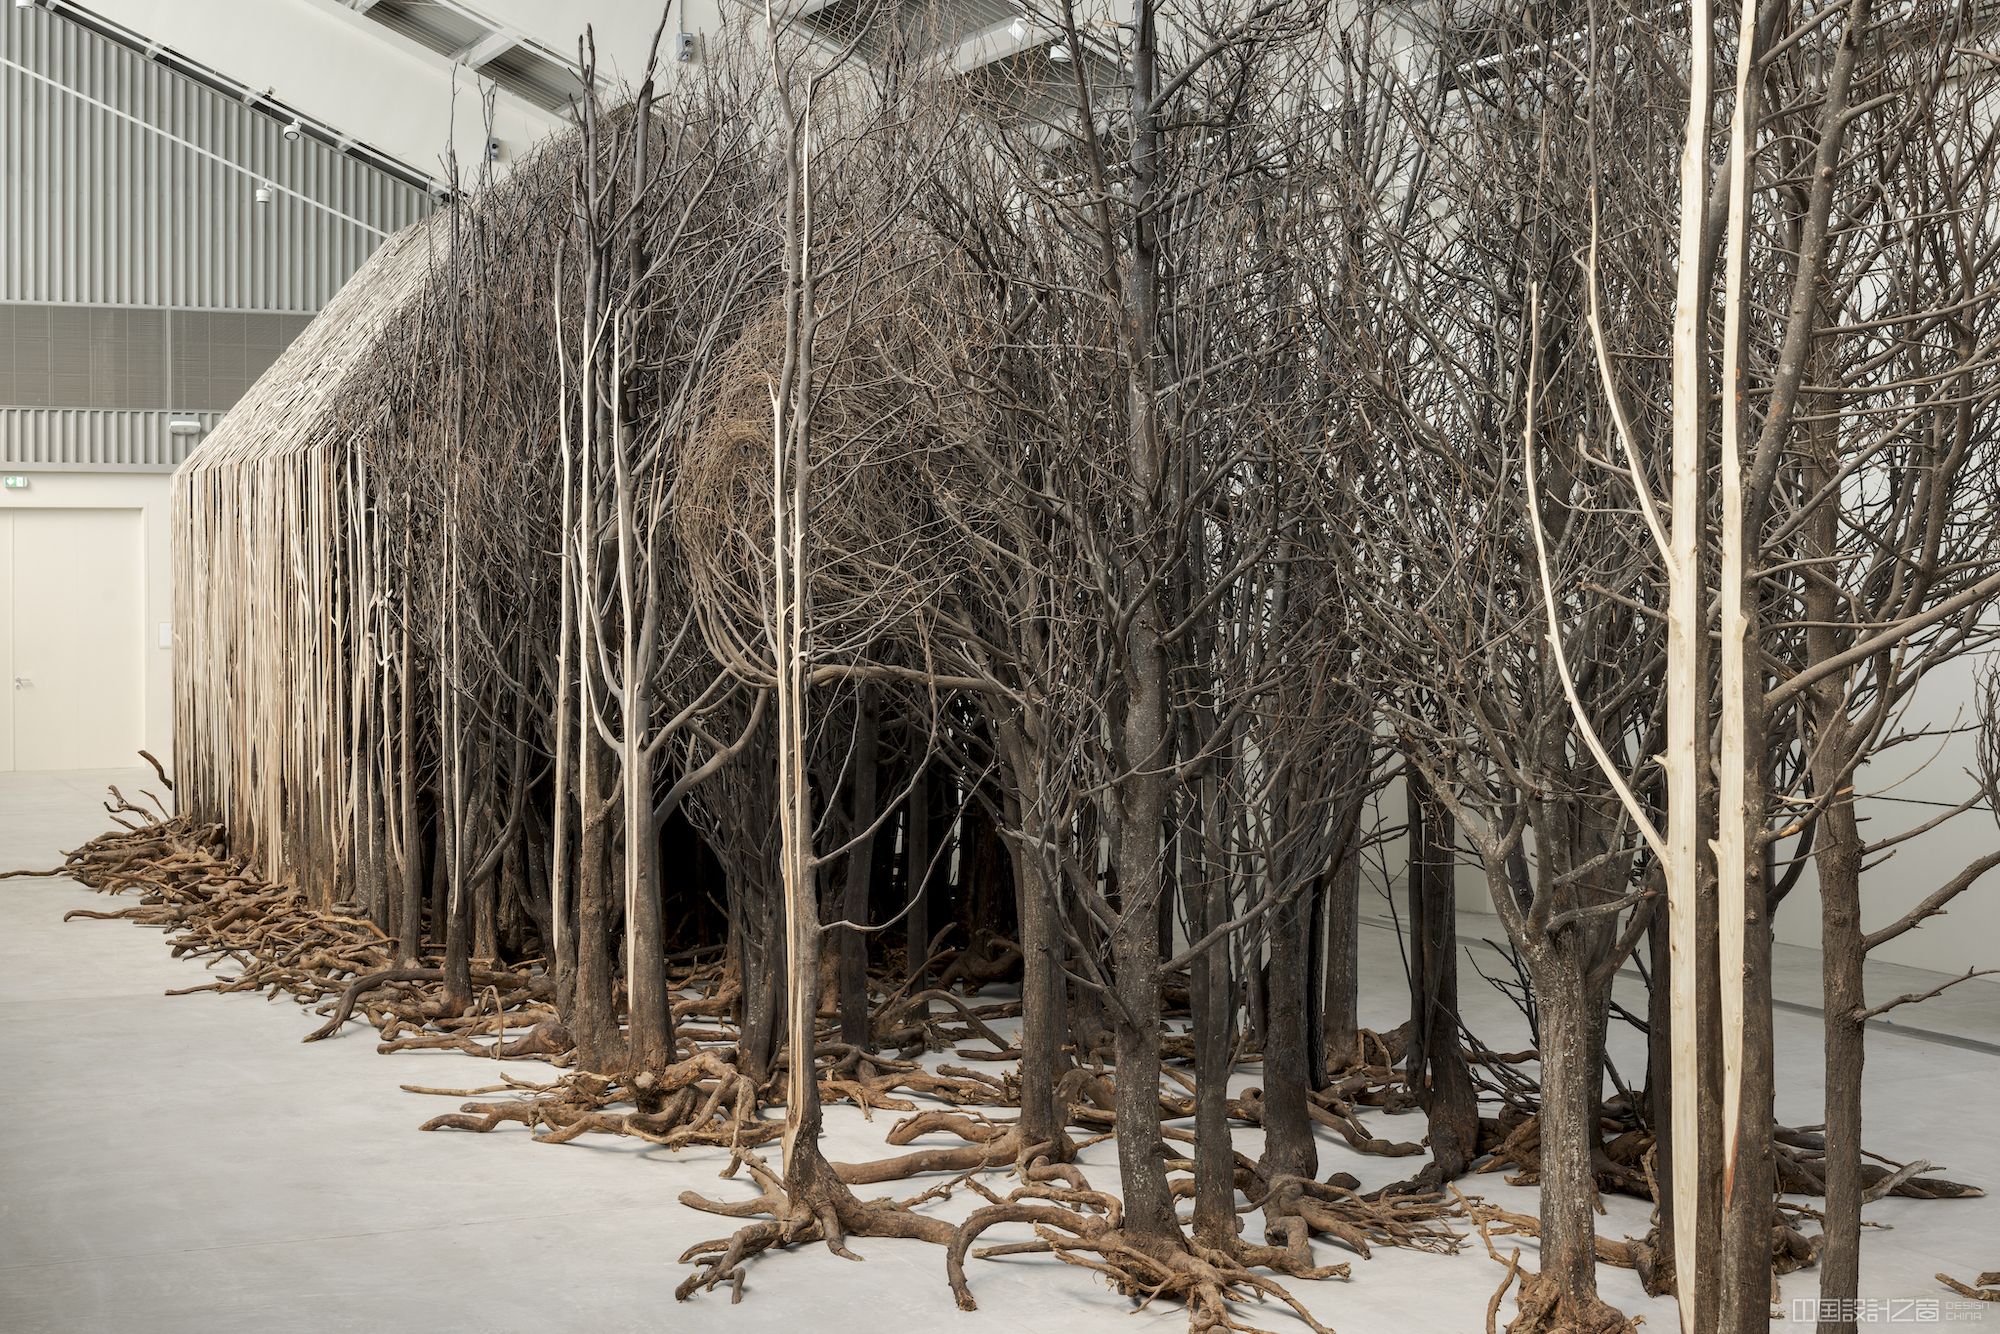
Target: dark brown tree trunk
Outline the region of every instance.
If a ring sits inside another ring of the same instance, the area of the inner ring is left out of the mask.
[[[1269,987],[1264,1054],[1263,1124],[1266,1136],[1264,1164],[1267,1175],[1287,1174],[1310,1178],[1316,1175],[1318,1162],[1309,1113],[1310,1083],[1307,1014],[1311,984],[1305,965],[1309,915],[1298,898],[1269,912]],[[1218,945],[1212,952],[1226,955],[1226,948]]]
[[[626,758],[640,767],[638,781],[644,815],[624,831],[625,839],[643,839],[637,858],[621,858],[621,865],[636,868],[637,884],[628,888],[632,915],[629,940],[635,957],[626,960],[630,1037],[628,1063],[631,1072],[662,1072],[676,1061],[677,1051],[665,965],[666,942],[659,853],[659,828],[651,813],[653,777],[651,763],[641,756]],[[627,819],[639,814],[627,806]]]
[[[1227,1107],[1231,1025],[1230,951],[1227,940],[1210,945],[1192,964],[1190,1005],[1195,1057],[1196,1119],[1194,1234],[1200,1244],[1216,1247],[1228,1246],[1236,1234],[1234,1162]],[[1222,924],[1226,916],[1223,886],[1210,877],[1191,889],[1190,917],[1197,935],[1204,935]]]
[[[1728,1334],[1765,1334],[1774,1293],[1772,1235],[1775,1189],[1775,1163],[1771,1136],[1774,1119],[1774,1060],[1771,994],[1772,931],[1767,911],[1763,853],[1755,841],[1763,822],[1752,819],[1745,899],[1743,1043],[1737,1147],[1733,1169],[1725,1163],[1729,1190],[1722,1218],[1721,1329]],[[1752,777],[1745,785],[1761,802],[1762,786]],[[1749,752],[1753,762],[1764,752],[1760,735]]]
[[[1411,1025],[1405,1068],[1411,1090],[1427,1115],[1433,1179],[1440,1184],[1464,1174],[1477,1147],[1478,1118],[1476,1093],[1459,1036],[1457,1008],[1457,949],[1452,825],[1449,816],[1413,773],[1409,779],[1409,870]]]
[[[497,959],[500,952],[501,918],[502,906],[506,899],[501,886],[512,873],[516,859],[510,836],[508,847],[502,852],[500,862],[494,874],[480,879],[472,910],[474,915],[472,952],[474,957],[491,961]]]
[[[1862,1194],[1862,1090],[1865,1050],[1863,969],[1864,946],[1860,915],[1862,847],[1852,801],[1840,797],[1820,815],[1815,845],[1815,865],[1821,898],[1825,1078],[1824,1111],[1825,1130],[1823,1243],[1819,1258],[1821,1310],[1838,1314],[1820,1320],[1819,1334],[1854,1334],[1853,1310],[1858,1294]],[[1844,784],[1846,780],[1836,773],[1829,780]]]
[[[1541,1278],[1554,1282],[1565,1299],[1586,1304],[1596,1299],[1595,1210],[1596,1192],[1594,1170],[1602,1092],[1602,1048],[1590,1035],[1591,1014],[1604,1003],[1586,983],[1586,961],[1578,956],[1574,931],[1569,940],[1544,943],[1527,957],[1538,1006],[1541,1092],[1540,1119],[1540,1244]]]
[[[875,838],[868,830],[878,816],[880,714],[875,687],[865,684],[858,688],[851,772],[850,826],[859,840],[847,851],[840,914],[849,921],[866,923],[873,872]],[[872,1038],[867,981],[867,936],[858,930],[838,931],[838,1012],[842,1040],[858,1047],[871,1046]],[[909,814],[913,831],[922,816],[913,794]]]
[[[604,766],[599,746],[588,745],[577,776],[581,826],[574,886],[577,906],[573,1013],[564,1017],[577,1047],[579,1068],[599,1073],[621,1071],[626,1063],[626,1051],[613,1000],[613,986],[610,817],[602,785]]]
[[[450,869],[455,860],[445,812],[440,811],[438,861],[445,909],[443,984],[445,1006],[450,1013],[464,1014],[470,1011],[473,999],[470,967],[474,885],[454,883]]]
[[[1824,1213],[1819,1261],[1820,1334],[1855,1334],[1853,1315],[1858,1297],[1862,1198],[1862,1091],[1865,1051],[1864,935],[1860,916],[1864,853],[1853,796],[1848,757],[1854,746],[1845,712],[1846,674],[1837,674],[1806,691],[1812,791],[1827,800],[1814,832],[1814,866],[1821,900],[1824,1073]],[[1844,637],[1832,628],[1847,612],[1835,589],[1821,579],[1807,584],[1805,603],[1807,620],[1818,623],[1807,632],[1808,661],[1824,660],[1841,651]],[[1806,526],[1808,553],[1824,557],[1837,549],[1839,517],[1833,505],[1822,503]],[[1829,469],[1814,457],[1805,468],[1806,486],[1825,486]],[[1819,451],[1830,454],[1835,442],[1815,440]]]
[[[1116,1072],[1115,1098],[1118,1152],[1126,1229],[1140,1237],[1167,1238],[1179,1233],[1164,1165],[1159,1086],[1161,1071],[1161,1013],[1156,905],[1150,895],[1134,903],[1129,898],[1111,938],[1115,984],[1120,1004],[1112,1009]],[[1157,881],[1157,846],[1130,849],[1136,831],[1127,831],[1119,881],[1129,896],[1150,878]],[[1154,826],[1144,831],[1156,846],[1159,830]]]
[[[740,994],[738,1018],[737,1066],[753,1083],[762,1084],[774,1071],[778,1047],[782,1040],[783,980],[784,957],[778,917],[762,892],[738,893],[732,912],[740,972]]]
[[[1019,854],[1013,859],[1019,890],[1023,962],[1022,1002],[1020,1139],[1024,1146],[1057,1141],[1062,1136],[1067,1120],[1054,1092],[1064,1067],[1061,1045],[1065,1029],[1062,963],[1064,948],[1057,906],[1043,884],[1037,859]]]
[[[1324,894],[1324,941],[1322,1025],[1325,1061],[1328,1069],[1341,1070],[1355,1060],[1359,1041],[1358,993],[1358,922],[1361,882],[1361,858],[1352,838],[1344,841],[1330,869]]]

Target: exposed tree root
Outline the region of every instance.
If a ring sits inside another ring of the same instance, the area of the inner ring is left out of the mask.
[[[894,998],[878,1012],[875,1021],[876,1040],[885,1047],[906,1051],[939,1050],[976,1038],[991,1043],[991,1050],[958,1048],[956,1054],[963,1059],[980,1060],[1019,1059],[1019,1048],[988,1025],[987,1019],[1017,1017],[1021,1011],[1019,1002],[992,1003],[975,1007],[948,990],[932,988],[906,998]],[[940,1002],[955,1012],[962,1026],[955,1030],[931,1011],[932,1002]]]
[[[1474,1170],[1481,1174],[1508,1172],[1508,1184],[1532,1186],[1540,1184],[1540,1116],[1511,1111],[1497,1119],[1481,1119],[1480,1153],[1483,1159]],[[1593,1155],[1594,1174],[1599,1192],[1620,1194],[1652,1202],[1654,1198],[1652,1185],[1643,1168],[1644,1155],[1652,1148],[1653,1137],[1650,1131],[1631,1131],[1619,1135],[1608,1144],[1599,1144]]]
[[[910,1112],[917,1110],[916,1104],[895,1095],[903,1091],[954,1105],[1006,1105],[1013,1100],[1004,1081],[994,1076],[947,1065],[934,1072],[916,1061],[886,1057],[849,1044],[821,1042],[815,1051],[821,1097],[828,1102],[843,1101],[852,1103],[868,1113],[876,1109]],[[780,1071],[787,1065],[782,1056],[776,1064]]]
[[[1567,1294],[1553,1281],[1531,1271],[1521,1270],[1517,1297],[1518,1315],[1507,1326],[1508,1334],[1636,1334],[1639,1322],[1597,1297]]]
[[[1941,1284],[1962,1296],[1981,1302],[2000,1303],[2000,1272],[1991,1271],[1980,1274],[1972,1284],[1967,1284],[1941,1273],[1935,1276]]]
[[[1507,1271],[1488,1304],[1486,1323],[1487,1334],[1494,1334],[1499,1310],[1508,1289],[1518,1283],[1517,1316],[1507,1326],[1508,1334],[1635,1334],[1640,1321],[1626,1316],[1594,1294],[1566,1294],[1556,1282],[1521,1267],[1521,1252],[1517,1249],[1504,1261],[1493,1243],[1494,1234],[1539,1237],[1539,1220],[1488,1205],[1476,1197],[1467,1197],[1454,1189],[1452,1193],[1466,1209],[1490,1258],[1506,1266]],[[1605,1247],[1619,1245],[1597,1238],[1599,1260],[1605,1259]]]
[[[725,1053],[703,1050],[657,1074],[648,1072],[628,1081],[587,1073],[574,1073],[537,1096],[490,1103],[467,1103],[457,1112],[433,1117],[419,1128],[428,1131],[452,1129],[486,1134],[509,1122],[528,1126],[540,1143],[562,1144],[592,1132],[638,1138],[675,1149],[692,1143],[744,1149],[773,1140],[783,1129],[779,1122],[760,1119],[758,1090]],[[610,1109],[621,1102],[633,1103],[635,1110],[621,1112]]]
[[[907,1201],[863,1200],[853,1194],[809,1142],[797,1147],[791,1185],[754,1157],[736,1156],[723,1174],[730,1177],[740,1164],[764,1190],[751,1200],[736,1202],[715,1201],[690,1190],[680,1196],[681,1203],[706,1212],[737,1218],[769,1217],[743,1227],[729,1236],[699,1243],[685,1251],[680,1259],[697,1267],[675,1290],[679,1301],[727,1283],[734,1301],[740,1300],[745,1280],[745,1262],[768,1250],[821,1241],[842,1258],[859,1259],[845,1244],[850,1237],[910,1238],[949,1246],[955,1231],[950,1223],[914,1212],[916,1205],[939,1196],[936,1189]]]
[[[73,910],[64,918],[121,919],[166,929],[175,957],[229,961],[238,973],[168,992],[174,994],[257,992],[288,995],[309,1007],[334,999],[334,1014],[305,1040],[329,1037],[359,1009],[377,1028],[413,1028],[429,1041],[402,1037],[384,1043],[391,1050],[446,1045],[484,1056],[559,1055],[568,1050],[567,1035],[547,1005],[548,979],[537,974],[474,966],[470,975],[500,1015],[532,1010],[530,1035],[509,1043],[499,1029],[494,1044],[482,1044],[449,1027],[464,1018],[441,1000],[443,971],[435,966],[400,966],[394,962],[394,944],[372,920],[315,906],[292,886],[264,881],[253,870],[227,855],[218,826],[194,824],[184,817],[158,818],[120,798],[109,808],[149,818],[149,823],[102,835],[67,855],[59,872],[105,894],[137,893],[137,904],[113,911]],[[489,1013],[476,1022],[493,1025]]]
[[[1383,1139],[1370,1133],[1351,1105],[1335,1087],[1308,1094],[1308,1114],[1314,1122],[1335,1131],[1353,1150],[1374,1156],[1395,1157],[1416,1155],[1424,1152],[1422,1144]],[[1262,1126],[1264,1117],[1263,1089],[1251,1086],[1240,1097],[1229,1100],[1228,1108],[1230,1116],[1245,1123]]]
[[[1980,1187],[1926,1174],[1940,1169],[1927,1162],[1900,1163],[1864,1150],[1865,1156],[1874,1160],[1861,1166],[1866,1200],[1872,1201],[1889,1196],[1920,1199],[1981,1198],[1985,1193]],[[1823,1197],[1825,1139],[1819,1127],[1792,1128],[1777,1125],[1773,1134],[1779,1190],[1789,1193]]]
[[[1075,1152],[1068,1141],[1023,1143],[1016,1123],[993,1122],[975,1115],[942,1111],[925,1111],[900,1121],[886,1138],[889,1144],[902,1146],[929,1132],[942,1131],[959,1136],[965,1143],[959,1146],[925,1149],[904,1155],[859,1163],[834,1163],[833,1170],[847,1185],[868,1185],[936,1172],[963,1173],[1012,1166],[1027,1180],[1041,1182],[1060,1180],[1076,1189],[1089,1189],[1080,1172],[1066,1160]]]
[[[1298,1247],[1309,1233],[1323,1236],[1368,1259],[1372,1244],[1443,1253],[1456,1253],[1464,1239],[1445,1220],[1464,1215],[1461,1205],[1439,1192],[1365,1196],[1358,1191],[1359,1182],[1347,1174],[1338,1174],[1324,1183],[1286,1174],[1272,1178],[1263,1202],[1267,1240],[1276,1245]]]
[[[1096,1272],[1140,1310],[1162,1298],[1180,1302],[1188,1309],[1191,1334],[1215,1330],[1258,1331],[1234,1317],[1234,1307],[1247,1300],[1274,1300],[1286,1306],[1316,1334],[1332,1334],[1279,1283],[1254,1271],[1251,1264],[1276,1265],[1305,1278],[1346,1277],[1348,1266],[1300,1266],[1296,1249],[1281,1247],[1238,1247],[1235,1253],[1202,1246],[1179,1232],[1160,1238],[1123,1229],[1117,1198],[1096,1191],[1052,1190],[1031,1186],[976,1212],[955,1230],[947,1255],[947,1277],[961,1310],[977,1310],[964,1269],[964,1257],[981,1234],[1002,1223],[1028,1223],[1037,1240],[983,1248],[980,1257],[1039,1252]]]

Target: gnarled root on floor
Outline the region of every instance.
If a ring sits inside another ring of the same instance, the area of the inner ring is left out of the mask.
[[[1489,1205],[1454,1189],[1453,1193],[1472,1220],[1489,1257],[1506,1266],[1507,1272],[1487,1305],[1486,1334],[1495,1334],[1499,1310],[1509,1288],[1518,1282],[1517,1315],[1507,1326],[1507,1334],[1635,1334],[1640,1321],[1627,1316],[1594,1294],[1565,1293],[1557,1282],[1521,1267],[1521,1253],[1517,1248],[1504,1261],[1493,1243],[1493,1236],[1510,1234],[1540,1237],[1538,1220]],[[1598,1238],[1598,1259],[1605,1259],[1605,1247],[1618,1245]]]
[[[1367,1259],[1371,1256],[1371,1244],[1450,1254],[1458,1250],[1464,1239],[1445,1220],[1464,1215],[1461,1204],[1436,1191],[1363,1196],[1357,1179],[1343,1172],[1321,1182],[1289,1174],[1272,1177],[1263,1203],[1267,1240],[1278,1246],[1300,1248],[1309,1234],[1321,1235]]]
[[[1539,1115],[1508,1114],[1496,1119],[1482,1117],[1479,1150],[1485,1159],[1473,1170],[1481,1174],[1509,1172],[1505,1179],[1512,1185],[1533,1186],[1540,1185],[1541,1148]],[[1643,1168],[1643,1159],[1652,1148],[1653,1136],[1647,1131],[1627,1131],[1593,1150],[1593,1172],[1598,1191],[1653,1201],[1653,1187]]]
[[[1162,1298],[1178,1301],[1188,1309],[1191,1334],[1220,1330],[1261,1332],[1235,1318],[1234,1307],[1247,1300],[1282,1302],[1316,1334],[1332,1334],[1284,1286],[1252,1270],[1252,1262],[1296,1266],[1297,1254],[1278,1247],[1240,1247],[1234,1253],[1200,1245],[1178,1231],[1162,1238],[1126,1231],[1117,1198],[1104,1193],[1029,1186],[976,1212],[958,1227],[947,1252],[947,1276],[961,1310],[977,1310],[963,1262],[974,1241],[992,1226],[1024,1222],[1033,1228],[1036,1240],[984,1247],[975,1254],[980,1258],[1026,1253],[1048,1253],[1069,1264],[1095,1271],[1140,1310]],[[1303,1277],[1345,1277],[1346,1265],[1306,1267]]]
[[[1464,1195],[1454,1189],[1454,1194],[1491,1252],[1491,1239],[1496,1236],[1520,1236],[1540,1239],[1540,1220],[1534,1216],[1508,1210],[1489,1204],[1480,1197]],[[1617,1242],[1598,1235],[1593,1243],[1598,1262],[1626,1269],[1636,1268],[1634,1248],[1637,1244],[1630,1240]]]
[[[1964,1297],[1983,1302],[2000,1303],[2000,1272],[1991,1271],[1980,1274],[1972,1284],[1967,1284],[1939,1272],[1936,1277],[1941,1284]]]
[[[1887,1196],[1924,1199],[1982,1198],[1986,1192],[1976,1186],[1927,1174],[1940,1169],[1927,1162],[1902,1163],[1864,1151],[1865,1156],[1875,1161],[1862,1164],[1862,1182],[1869,1202]],[[1826,1142],[1819,1126],[1794,1128],[1781,1125],[1774,1127],[1773,1136],[1779,1190],[1789,1193],[1823,1197],[1825,1191],[1823,1167]]]
[[[966,1141],[958,1146],[923,1149],[904,1155],[858,1163],[834,1163],[831,1168],[847,1185],[869,1185],[936,1172],[965,1173],[1012,1166],[1024,1179],[1035,1182],[1062,1181],[1077,1189],[1087,1189],[1087,1183],[1069,1160],[1076,1150],[1067,1137],[1024,1144],[1017,1123],[992,1121],[979,1114],[932,1110],[915,1114],[898,1123],[886,1137],[889,1144],[903,1147],[924,1134],[943,1131]]]
[[[958,1106],[975,1105],[1008,1105],[1015,1100],[1005,1081],[997,1076],[947,1065],[934,1072],[917,1061],[887,1057],[858,1046],[835,1042],[820,1042],[815,1050],[816,1072],[821,1098],[827,1102],[850,1102],[870,1118],[876,1109],[914,1113],[918,1105],[897,1094],[908,1093]],[[774,1072],[788,1069],[788,1058],[782,1054],[774,1064]],[[782,1083],[782,1073],[774,1073],[775,1082]]]
[[[988,1019],[1017,1017],[1022,1010],[1019,1001],[997,1002],[974,1006],[956,994],[940,988],[932,988],[906,998],[898,996],[885,1003],[874,1018],[877,1041],[883,1046],[909,1052],[946,1049],[954,1044],[979,1039],[991,1044],[989,1049],[958,1048],[956,1054],[963,1059],[986,1060],[1020,1059],[1018,1047],[987,1024]],[[950,1026],[951,1016],[931,1013],[932,1002],[940,1002],[956,1014],[959,1027]]]
[[[688,1190],[678,1198],[689,1207],[728,1217],[761,1218],[730,1235],[691,1246],[680,1259],[697,1267],[676,1289],[676,1298],[683,1301],[723,1283],[731,1287],[732,1302],[740,1300],[745,1280],[745,1262],[766,1251],[812,1242],[824,1242],[833,1253],[848,1259],[861,1259],[845,1245],[850,1237],[908,1238],[949,1246],[956,1230],[950,1223],[915,1212],[915,1206],[949,1191],[948,1185],[904,1201],[860,1199],[849,1189],[811,1141],[797,1143],[789,1179],[778,1176],[756,1158],[736,1155],[723,1175],[731,1176],[740,1164],[763,1189],[754,1199],[738,1202],[717,1201]]]
[[[425,1122],[421,1130],[462,1130],[485,1134],[506,1123],[520,1123],[535,1131],[538,1143],[563,1144],[591,1132],[631,1137],[673,1148],[694,1144],[747,1148],[775,1139],[782,1131],[781,1122],[761,1120],[757,1086],[737,1070],[727,1053],[701,1050],[663,1071],[614,1078],[579,1071],[560,1080],[553,1091],[502,1102],[474,1102]],[[632,1111],[609,1110],[623,1101],[635,1104]]]
[[[1308,1094],[1308,1114],[1313,1121],[1335,1131],[1356,1151],[1376,1156],[1395,1157],[1416,1155],[1424,1152],[1422,1144],[1388,1140],[1372,1135],[1356,1114],[1354,1106],[1333,1087]],[[1228,1102],[1228,1113],[1234,1119],[1261,1126],[1264,1119],[1263,1088],[1252,1086]]]
[[[521,1009],[475,1016],[461,1026],[448,1019],[434,1021],[435,1032],[401,1019],[391,1019],[382,1030],[384,1040],[377,1043],[377,1053],[388,1054],[412,1050],[454,1050],[486,1059],[511,1060],[540,1060],[563,1065],[572,1057],[575,1041],[551,1009],[524,1004]],[[416,1036],[394,1036],[404,1025],[419,1029]],[[519,1037],[506,1036],[514,1029],[526,1029]],[[490,1040],[482,1040],[481,1033],[492,1035]]]
[[[1520,1270],[1517,1297],[1518,1314],[1507,1326],[1507,1334],[1636,1334],[1639,1321],[1627,1316],[1597,1296],[1564,1293],[1556,1282],[1531,1271]]]

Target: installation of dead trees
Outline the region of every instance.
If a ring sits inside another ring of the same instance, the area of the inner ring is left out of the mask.
[[[447,1049],[554,1067],[542,1080],[498,1073],[423,1128],[725,1147],[755,1195],[682,1197],[733,1230],[689,1251],[681,1297],[743,1288],[759,1256],[878,1237],[932,1242],[959,1306],[974,1306],[981,1257],[1037,1252],[1092,1271],[1135,1300],[1182,1303],[1195,1330],[1245,1329],[1247,1303],[1326,1329],[1300,1284],[1352,1279],[1377,1247],[1491,1254],[1520,1332],[1630,1328],[1597,1287],[1600,1264],[1633,1268],[1702,1332],[1761,1329],[1777,1274],[1817,1265],[1822,1297],[1853,1305],[1864,1203],[1977,1191],[1862,1152],[1861,1069],[1867,1020],[1916,997],[1866,997],[1861,960],[1975,887],[2000,854],[1978,858],[1904,916],[1864,927],[1868,874],[1909,831],[1862,834],[1867,764],[1926,735],[1902,720],[1922,681],[1994,641],[2000,581],[2000,222],[1991,38],[1961,5],[1606,3],[1421,20],[1409,6],[1270,4],[1200,16],[1138,0],[1127,23],[1034,13],[1047,53],[958,71],[950,12],[887,7],[837,34],[774,8],[668,79],[579,103],[576,129],[388,244],[177,478],[178,782],[173,813],[114,803],[121,829],[70,855],[68,873],[216,970],[206,990],[282,992],[322,1016],[309,1041],[376,1027],[383,1052]],[[1770,916],[1811,864],[1827,959],[1825,1125],[1776,1124]],[[1465,1022],[1458,909],[1471,885],[1488,895],[1532,1050],[1491,1050]],[[1377,906],[1401,926],[1408,1020],[1389,1033],[1362,1027],[1362,963]],[[828,1161],[822,1106],[901,1113],[882,1161]],[[1374,1192],[1322,1161],[1320,1133],[1410,1165]],[[1651,1202],[1648,1236],[1598,1236],[1601,1193]],[[1491,1172],[1540,1189],[1534,1216],[1463,1194]],[[1968,819],[2000,789],[2000,740],[1983,772],[1948,817]],[[1113,1136],[1117,1181],[1087,1179],[1076,1155]],[[1645,1068],[1619,1070],[1609,1036],[1643,1031]],[[930,1208],[957,1190],[986,1201],[961,1223]]]

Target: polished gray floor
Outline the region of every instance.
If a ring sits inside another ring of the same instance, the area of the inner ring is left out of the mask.
[[[1137,1315],[1085,1271],[1030,1257],[977,1263],[970,1273],[980,1312],[958,1313],[945,1287],[941,1253],[918,1243],[858,1241],[865,1264],[848,1264],[816,1248],[754,1265],[740,1306],[719,1294],[676,1305],[681,1249],[726,1227],[675,1202],[686,1188],[740,1198],[749,1188],[716,1178],[724,1156],[597,1139],[555,1148],[532,1143],[518,1126],[489,1136],[417,1133],[415,1126],[454,1101],[400,1092],[399,1083],[464,1086],[492,1081],[493,1065],[456,1054],[376,1055],[364,1027],[309,1047],[298,1040],[313,1024],[292,1003],[249,996],[162,996],[202,978],[199,965],[170,959],[159,934],[124,923],[60,922],[64,911],[105,901],[66,880],[0,881],[0,1262],[0,1334],[110,1331],[524,1331],[965,1329],[1181,1333],[1185,1314],[1160,1308]],[[1871,1040],[1867,1090],[1871,1148],[1898,1158],[1922,1156],[1975,1183],[2000,1184],[2000,1057],[1916,1035],[1887,1031]],[[1476,1247],[1452,1258],[1388,1250],[1355,1265],[1352,1282],[1299,1285],[1314,1312],[1344,1334],[1478,1330],[1500,1271]],[[1864,1291],[1876,1299],[1920,1298],[1960,1327],[2000,1308],[1959,1305],[1931,1277],[2000,1268],[2000,1202],[1886,1202],[1871,1208]],[[98,802],[107,781],[145,787],[145,774],[0,774],[0,867],[45,866],[107,824]],[[1820,1120],[1814,954],[1786,949],[1780,960],[1781,1115],[1795,1124]],[[1899,1016],[1903,1024],[1985,1044],[2000,1043],[2000,987],[1973,981],[1944,1002]],[[1406,1003],[1393,932],[1364,931],[1369,1017],[1393,1024]],[[895,1117],[833,1108],[827,1120],[835,1157],[873,1156]],[[1496,1047],[1519,1041],[1518,1020],[1504,999],[1467,972],[1467,1017]],[[1607,1270],[1606,1296],[1663,1331],[1676,1324],[1671,1304],[1643,1299],[1631,1275]],[[1392,1180],[1408,1163],[1363,1158],[1326,1139],[1321,1170],[1350,1169],[1370,1184]],[[1643,1207],[1614,1198],[1600,1231],[1616,1237],[1644,1230]],[[1532,1211],[1533,1192],[1484,1176],[1467,1187]],[[1870,980],[1883,997],[1939,980],[1898,968]],[[1116,1181],[1110,1145],[1088,1153],[1085,1168],[1106,1185]],[[1413,1119],[1374,1117],[1379,1135],[1418,1138]],[[1304,1328],[1269,1306],[1246,1313],[1271,1329]],[[1786,1280],[1785,1299],[1812,1295],[1810,1272]],[[956,1218],[978,1203],[964,1192],[936,1210]],[[1636,1035],[1622,1033],[1618,1056],[1636,1070]],[[1490,973],[1494,957],[1476,942],[1467,949]],[[1472,917],[1468,937],[1498,930]]]

